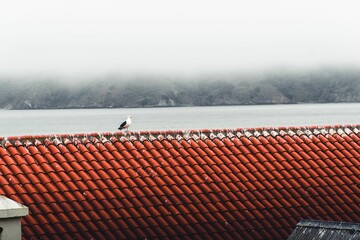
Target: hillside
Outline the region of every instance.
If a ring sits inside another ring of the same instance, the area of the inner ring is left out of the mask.
[[[179,106],[203,106],[226,105],[263,104],[319,103],[354,102],[360,102],[360,70],[353,68],[345,69],[319,69],[311,71],[282,71],[257,74],[242,74],[194,77],[185,79],[180,77],[130,77],[126,78],[118,76],[100,78],[96,79],[70,82],[59,79],[19,79],[0,77],[0,108],[7,109],[40,109],[63,108],[107,108],[130,107]]]

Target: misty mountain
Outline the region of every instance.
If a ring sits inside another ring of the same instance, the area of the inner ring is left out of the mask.
[[[46,79],[47,78],[29,80],[0,77],[0,109],[37,109],[70,108],[104,108],[137,107],[180,106],[204,106],[227,105],[272,104],[317,103],[360,102],[360,70],[354,68],[338,69],[324,68],[310,71],[281,71],[256,74],[239,74],[195,77],[191,78],[171,77],[126,77],[113,76],[84,81],[64,81],[56,78]]]

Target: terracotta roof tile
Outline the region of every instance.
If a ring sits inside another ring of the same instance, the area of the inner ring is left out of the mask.
[[[360,222],[360,137],[359,126],[325,126],[309,128],[206,130],[182,133],[176,131],[154,132],[77,135],[13,137],[3,141],[0,147],[0,193],[28,206],[31,214],[23,219],[23,239],[127,239],[150,238],[189,239],[275,239],[285,239],[291,232],[301,218]]]

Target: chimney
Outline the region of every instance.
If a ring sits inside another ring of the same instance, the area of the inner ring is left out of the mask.
[[[21,240],[22,235],[21,232],[21,217],[28,215],[28,207],[27,207],[1,195],[0,196],[0,240]]]

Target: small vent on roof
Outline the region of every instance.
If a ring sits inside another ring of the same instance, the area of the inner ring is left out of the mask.
[[[24,143],[25,146],[28,147],[33,145],[33,144],[30,140],[26,140]]]
[[[309,137],[313,136],[313,133],[308,129],[306,129],[305,132],[305,134]]]
[[[358,128],[353,128],[353,132],[356,134],[360,133],[359,132]]]
[[[228,139],[229,137],[230,139],[235,137],[235,136],[232,132],[228,132],[227,135]]]
[[[94,137],[90,140],[95,144],[96,144],[100,143],[99,139],[95,137]]]
[[[34,143],[35,145],[36,146],[43,145],[43,142],[38,139],[36,139]]]
[[[192,136],[193,140],[197,141],[198,139],[199,141],[199,136],[197,134],[193,134]]]
[[[4,138],[1,143],[1,145],[5,146],[7,141],[7,138]]]
[[[82,143],[86,145],[90,143],[91,143],[89,139],[87,137],[83,137],[85,138],[82,138]]]
[[[261,136],[261,133],[258,131],[256,131],[253,133],[255,137],[257,137]]]
[[[273,130],[269,133],[274,137],[276,137],[278,134],[279,133],[274,130]]]
[[[23,145],[21,141],[17,140],[16,140],[14,144],[15,144],[16,147],[21,146]],[[37,139],[37,141],[38,141],[38,140]]]
[[[298,131],[296,132],[298,136],[300,136],[304,135],[304,132],[300,130],[296,130]]]
[[[343,129],[339,128],[337,131],[337,132],[339,135],[343,135],[345,132],[344,133]]]
[[[77,138],[73,138],[73,142],[75,146],[81,143],[81,141]]]
[[[119,139],[117,137],[113,136],[111,138],[110,136],[110,141],[113,143],[117,141]]]
[[[57,138],[56,137],[53,141],[53,142],[55,145],[59,145],[62,144],[62,141]]]
[[[107,138],[103,136],[104,137],[100,137],[102,138],[100,139],[103,144],[107,142],[109,142],[109,138],[108,140]]]
[[[268,131],[264,130],[265,131],[262,131],[263,136],[266,137],[270,136],[270,133]]]
[[[248,138],[252,137],[253,135],[251,132],[247,131],[245,131],[244,135]]]
[[[176,139],[171,135],[167,135],[166,138],[170,141]]]
[[[137,137],[135,135],[131,135],[129,138],[130,141],[137,141]]]
[[[158,135],[157,138],[160,142],[161,141],[165,139],[166,138],[162,135]]]
[[[188,131],[184,131],[183,133],[183,137],[185,140],[189,140],[190,136],[190,132]]]
[[[177,135],[176,136],[176,140],[179,141],[183,140],[184,138],[179,134]]]
[[[237,132],[236,135],[239,139],[240,138],[244,136],[242,132]]]
[[[157,140],[156,137],[150,134],[148,137],[149,140],[152,141]]]
[[[281,131],[279,132],[281,136],[284,136],[289,134],[283,130],[279,130]]]
[[[122,142],[125,142],[129,140],[125,137],[123,136],[121,136],[119,140]]]
[[[313,132],[313,134],[317,136],[318,135],[321,133],[318,129],[314,129]]]
[[[148,140],[148,138],[143,135],[140,135],[139,141],[140,140],[142,142]]]
[[[336,130],[332,128],[329,129],[329,134],[332,135],[334,135],[336,132]]]
[[[323,129],[320,130],[321,134],[323,135],[327,135],[328,133],[328,131],[327,130],[323,128]]]
[[[6,140],[5,139],[4,146],[7,148],[12,146],[12,145],[10,141]]]
[[[212,139],[218,138],[218,135],[213,133],[212,133],[208,136]]]
[[[221,139],[225,138],[225,135],[224,134],[220,132],[220,133],[217,134],[217,136],[220,140]]]
[[[200,137],[202,140],[208,139],[208,136],[203,133],[202,134],[201,132]]]
[[[350,135],[352,132],[352,130],[348,128],[345,128],[344,130],[347,135]]]
[[[290,130],[289,129],[288,134],[291,136],[297,135],[296,134],[294,131]]]

